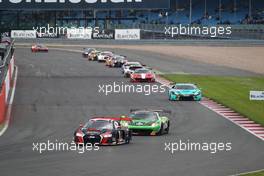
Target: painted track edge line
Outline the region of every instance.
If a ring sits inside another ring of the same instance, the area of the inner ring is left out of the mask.
[[[4,126],[0,132],[0,138],[8,128],[11,116],[12,107],[15,93],[17,80],[18,71],[18,67],[15,65],[15,74],[14,79],[13,86],[10,98],[10,100],[7,105],[8,106],[7,109],[6,120],[5,118]]]

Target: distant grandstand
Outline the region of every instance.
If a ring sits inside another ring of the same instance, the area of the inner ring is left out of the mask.
[[[200,24],[205,25],[228,24],[264,24],[264,0],[170,0],[169,5],[160,9],[157,7],[149,7],[145,5],[141,8],[133,7],[129,8],[123,8],[121,5],[119,9],[109,7],[109,9],[105,7],[101,9],[100,6],[93,9],[80,7],[79,9],[66,7],[50,9],[34,8],[35,7],[25,9],[19,4],[17,9],[12,6],[12,10],[7,6],[0,6],[0,20],[1,28],[9,28],[26,29],[31,28],[34,26],[42,26],[48,24],[62,26],[92,26],[96,25],[105,28],[118,25],[128,27],[132,27],[141,24]]]
[[[255,32],[253,38],[258,38],[259,34],[263,33],[264,27],[264,0],[107,0],[105,4],[100,0],[96,2],[89,0],[54,0],[56,3],[50,3],[46,0],[40,0],[41,2],[34,0],[12,0],[20,3],[11,3],[11,0],[0,0],[0,32],[7,32],[13,29],[24,29],[28,30],[34,27],[45,26],[48,24],[51,26],[72,27],[93,27],[97,26],[101,29],[128,28],[139,28],[144,30],[161,31],[165,25],[203,25],[207,26],[222,25],[234,25],[238,35],[251,31]],[[117,1],[123,3],[112,3]]]

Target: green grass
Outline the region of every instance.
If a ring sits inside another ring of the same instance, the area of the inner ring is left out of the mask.
[[[264,176],[264,171],[259,171],[261,172],[256,172],[248,174],[243,174],[240,176]]]
[[[1,130],[4,126],[4,123],[1,123],[0,126],[0,132]]]
[[[189,75],[179,75],[171,74],[163,76],[170,81],[177,82],[188,82],[195,83],[202,89],[203,95],[225,105],[258,123],[264,125],[264,101],[249,101],[249,90],[264,90],[264,77],[229,77],[211,76]]]

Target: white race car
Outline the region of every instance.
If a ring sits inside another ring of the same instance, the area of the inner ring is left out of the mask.
[[[122,65],[122,73],[124,74],[126,70],[127,72],[127,68],[128,70],[129,66],[134,65],[142,66],[140,62],[126,62],[126,63]]]
[[[141,65],[131,65],[127,67],[124,69],[124,77],[125,77],[129,78],[131,74],[132,74],[136,71],[135,70],[139,69],[143,69],[145,67]]]
[[[104,51],[102,52],[98,55],[98,62],[105,62],[107,58],[115,56],[114,55],[112,52],[108,51]]]

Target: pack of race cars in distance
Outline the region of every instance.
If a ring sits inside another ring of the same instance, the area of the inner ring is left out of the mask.
[[[77,144],[84,144],[89,143],[101,145],[111,145],[128,144],[132,138],[132,135],[161,135],[169,133],[170,125],[170,120],[167,115],[172,112],[166,110],[140,109],[131,109],[129,116],[113,117],[95,117],[89,120],[85,125],[81,125],[74,133],[74,142]],[[139,62],[133,61],[128,61],[127,56],[117,55],[110,51],[101,51],[91,48],[84,48],[83,57],[88,58],[88,60],[93,61],[104,62],[107,67],[120,67],[124,77],[130,78],[130,82],[155,82],[156,76],[152,69]],[[173,101],[180,100],[192,100],[199,101],[202,97],[202,91],[195,84],[187,83],[175,83],[168,91],[169,100]]]
[[[124,77],[129,78],[131,82],[155,82],[156,80],[156,76],[152,69],[141,63],[136,61],[129,61],[126,56],[114,54],[113,52],[109,51],[103,51],[101,52],[93,48],[84,48],[83,55],[84,57],[88,57],[91,52],[96,51],[96,55],[98,62],[105,62],[105,65],[109,67],[121,67],[121,71]],[[170,101],[189,100],[200,101],[202,98],[202,91],[195,84],[189,83],[176,83],[170,88],[168,92],[168,96]]]

